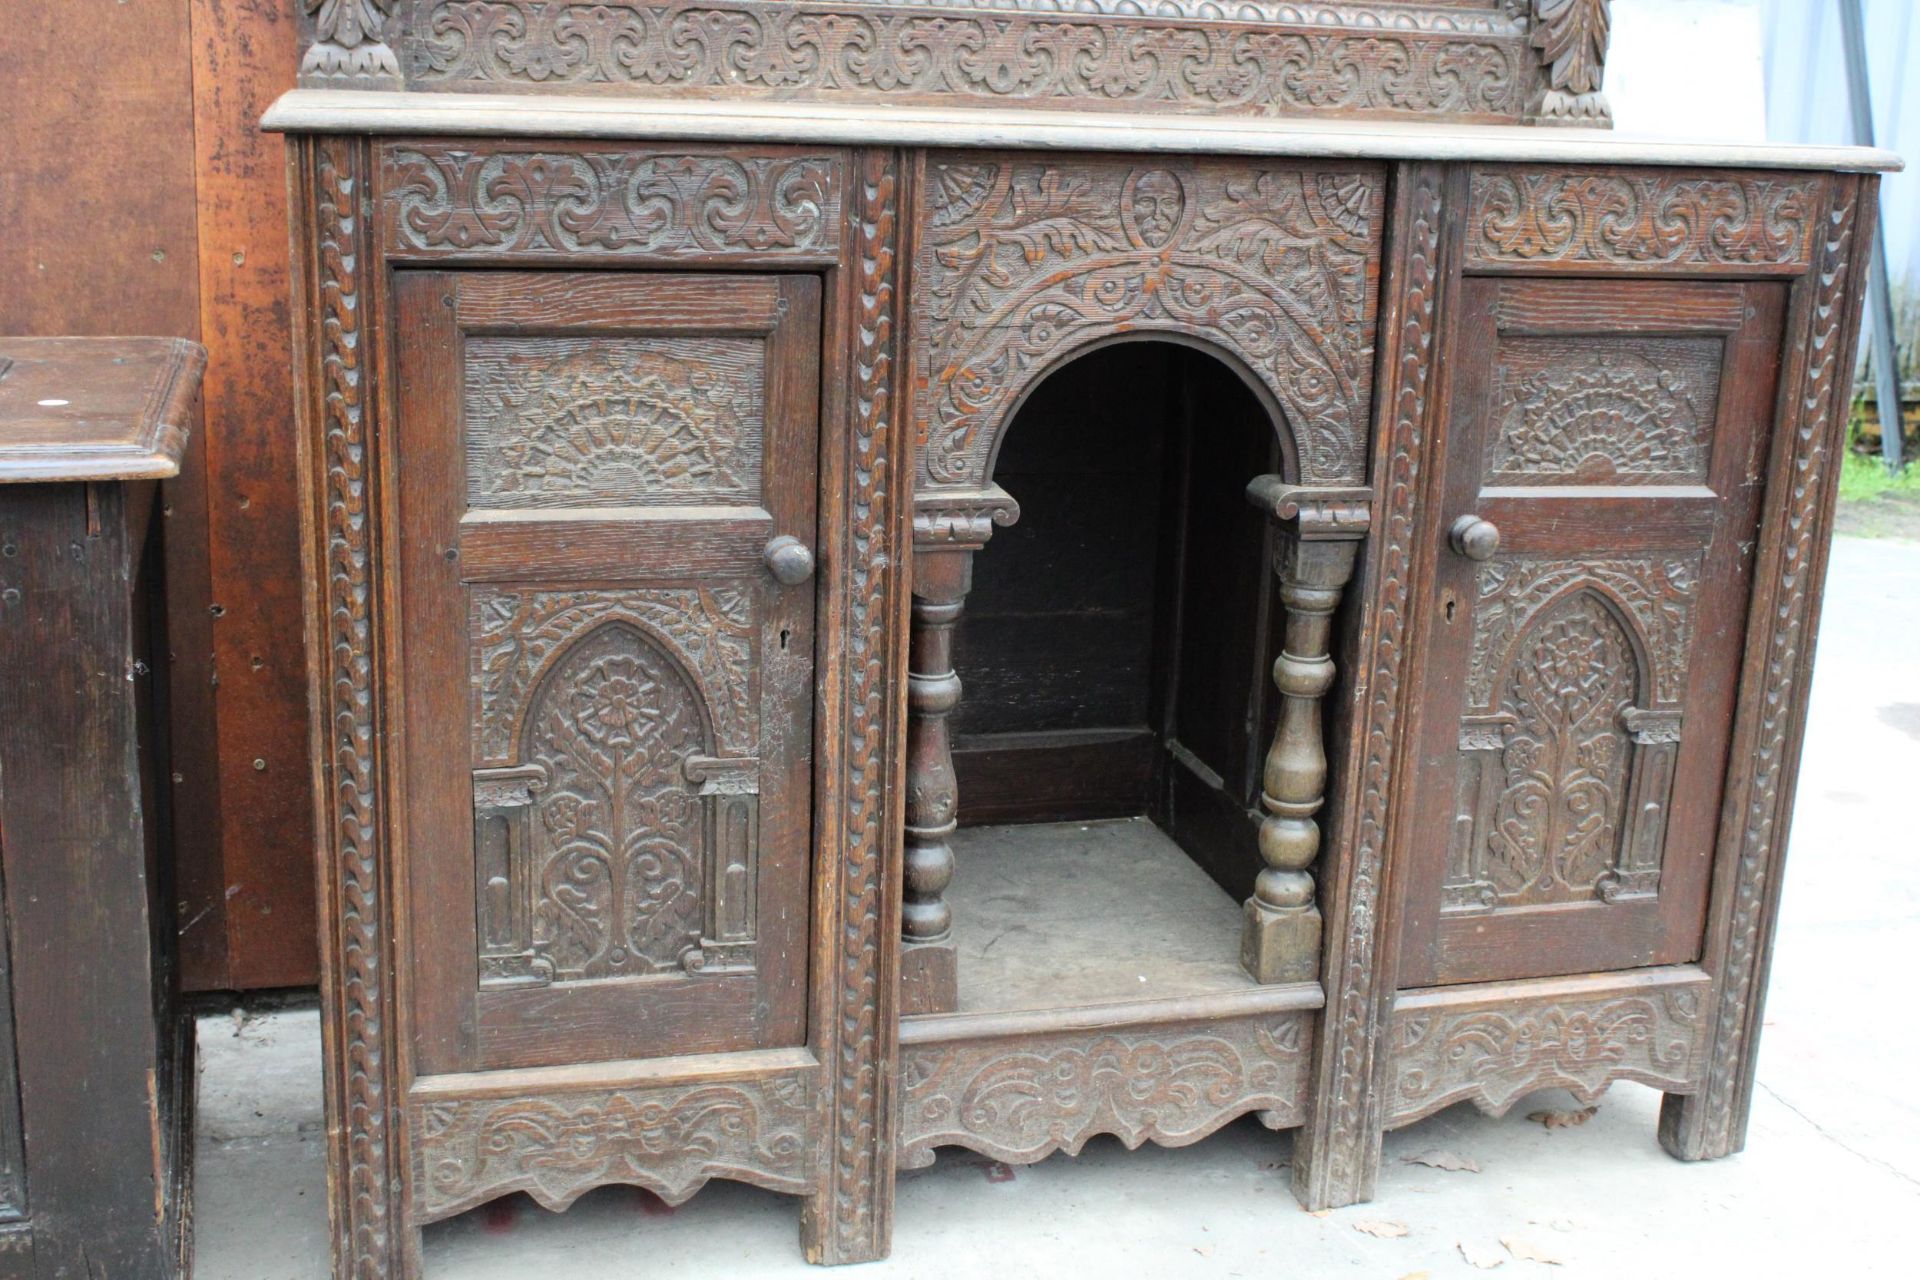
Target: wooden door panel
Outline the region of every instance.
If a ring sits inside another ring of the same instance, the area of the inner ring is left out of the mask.
[[[788,1046],[804,1043],[804,962],[811,809],[812,582],[781,583],[762,562],[769,541],[784,534],[814,544],[819,287],[812,277],[404,272],[398,277],[402,538],[407,777],[414,948],[426,978],[418,984],[421,1070],[468,1070]]]
[[[1478,559],[1443,535],[1435,572],[1414,813],[1425,816],[1414,841],[1403,979],[1407,986],[1531,977],[1684,962],[1699,952],[1747,593],[1784,303],[1781,286],[1468,279],[1463,288],[1439,520],[1444,530],[1471,516],[1498,529],[1498,549]]]

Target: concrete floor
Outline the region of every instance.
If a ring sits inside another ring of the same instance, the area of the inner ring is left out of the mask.
[[[1246,1121],[1188,1149],[1128,1151],[1099,1139],[1081,1156],[1010,1170],[964,1152],[945,1154],[935,1167],[901,1176],[893,1258],[857,1274],[925,1279],[1006,1275],[1473,1277],[1494,1266],[1508,1276],[1911,1276],[1920,1271],[1907,1240],[1920,1213],[1920,1096],[1907,1086],[1920,1055],[1910,983],[1920,961],[1920,544],[1843,538],[1836,545],[1748,1152],[1709,1166],[1679,1165],[1654,1144],[1658,1095],[1634,1085],[1615,1086],[1587,1125],[1548,1131],[1526,1114],[1568,1103],[1564,1094],[1544,1093],[1496,1121],[1460,1106],[1390,1136],[1376,1202],[1317,1216],[1301,1212],[1287,1190],[1288,1141]],[[201,1280],[304,1280],[325,1275],[327,1252],[316,1017],[302,1012],[203,1020],[196,1271]],[[817,1276],[798,1258],[796,1204],[776,1195],[716,1182],[678,1211],[623,1187],[594,1192],[561,1216],[514,1197],[429,1231],[428,1274],[436,1279]],[[1478,1168],[1452,1172],[1413,1160],[1450,1154]]]

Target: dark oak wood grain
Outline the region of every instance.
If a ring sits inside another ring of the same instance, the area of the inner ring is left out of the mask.
[[[190,1143],[193,1090],[192,1028],[179,1003],[171,861],[167,844],[165,705],[154,676],[165,669],[154,480],[177,470],[196,405],[204,351],[182,340],[0,338],[0,498],[0,875],[0,1201],[0,1274],[35,1278],[104,1273],[162,1280],[181,1274],[190,1253]]]
[[[800,1197],[803,1252],[817,1262],[867,1261],[889,1249],[895,1168],[955,1145],[1011,1162],[1077,1150],[1095,1134],[1180,1145],[1246,1113],[1295,1129],[1294,1189],[1314,1209],[1371,1196],[1383,1132],[1464,1100],[1498,1113],[1530,1089],[1644,1081],[1670,1094],[1661,1140],[1685,1159],[1740,1145],[1840,412],[1834,372],[1851,355],[1862,179],[1811,171],[1039,152],[320,135],[299,145],[310,605],[323,776],[329,1075],[340,1274],[419,1273],[418,1226],[519,1190],[556,1209],[606,1181],[646,1186],[676,1204],[719,1175]],[[305,74],[315,83],[413,84],[424,74],[472,88],[549,39],[463,9],[437,52],[369,0],[359,27],[318,16]],[[1536,60],[1535,117],[1595,122],[1607,6],[1579,1],[1501,13]],[[612,33],[642,10],[618,4],[569,17]],[[590,74],[591,49],[554,71],[562,93]]]

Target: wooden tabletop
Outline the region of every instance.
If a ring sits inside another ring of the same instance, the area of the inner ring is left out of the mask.
[[[191,414],[205,365],[205,350],[194,342],[171,338],[0,338],[0,483],[168,478],[177,474],[187,441]]]

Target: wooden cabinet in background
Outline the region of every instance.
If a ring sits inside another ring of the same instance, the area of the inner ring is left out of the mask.
[[[168,1280],[182,1273],[190,1252],[189,1176],[194,1084],[191,1024],[179,1007],[165,776],[165,703],[155,695],[155,668],[165,668],[155,500],[159,481],[177,473],[197,407],[204,352],[196,344],[172,339],[0,339],[0,894],[0,1277],[109,1275]]]
[[[888,1252],[896,1175],[956,1146],[1015,1163],[1075,1152],[1097,1136],[1181,1146],[1246,1115],[1292,1135],[1293,1188],[1314,1209],[1370,1197],[1384,1133],[1461,1100],[1500,1113],[1533,1089],[1641,1082],[1665,1091],[1661,1143],[1682,1160],[1741,1148],[1878,171],[1887,157],[1850,149],[1644,147],[1597,126],[1605,5],[1360,3],[1296,23],[1290,11],[950,3],[573,6],[423,0],[393,24],[315,17],[307,82],[268,117],[292,141],[310,638],[316,734],[335,1261],[341,1276],[419,1275],[430,1225],[513,1191],[558,1209],[603,1183],[637,1184],[677,1203],[717,1176],[796,1196],[807,1257],[849,1263]]]

